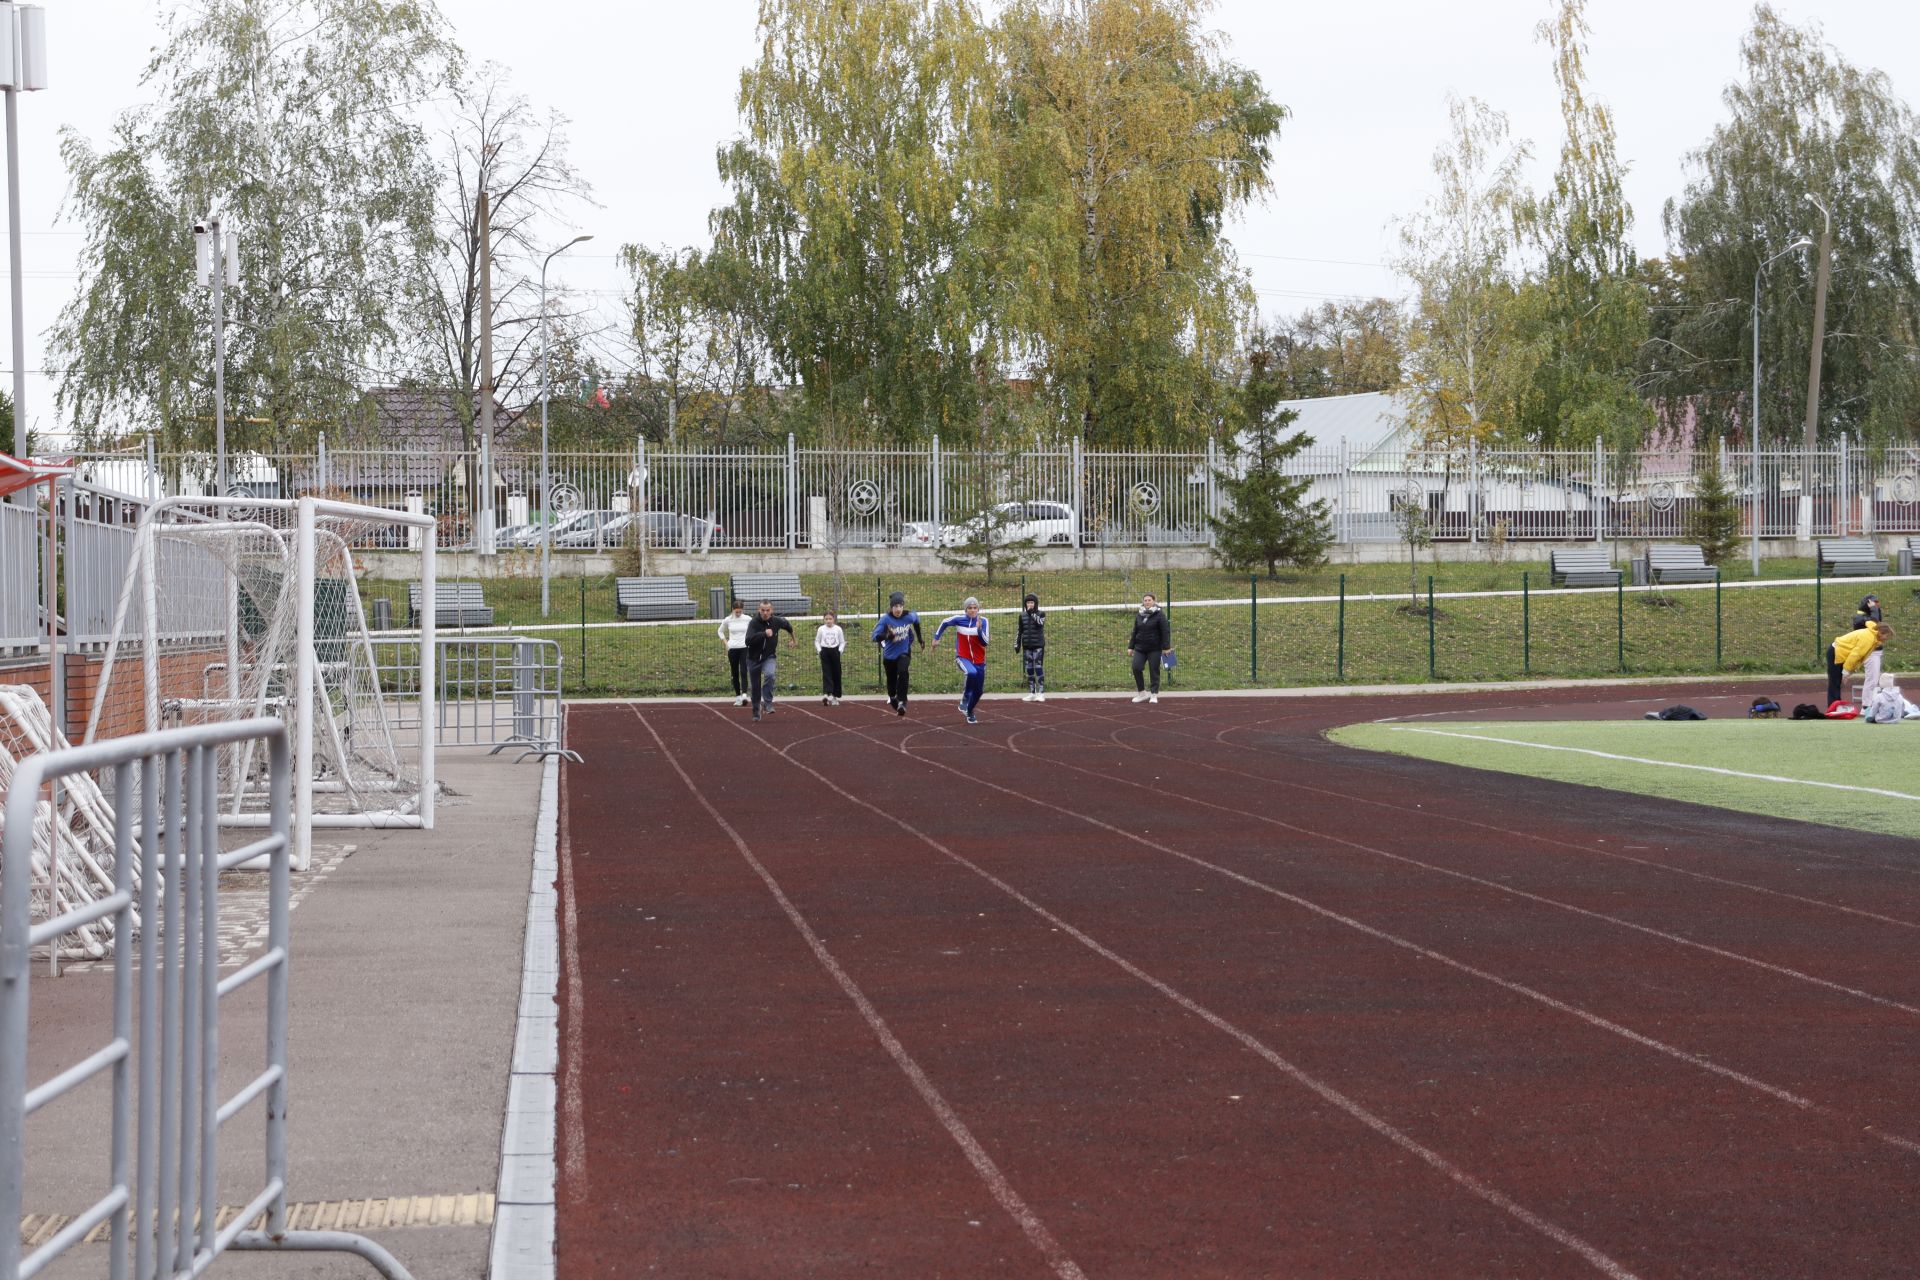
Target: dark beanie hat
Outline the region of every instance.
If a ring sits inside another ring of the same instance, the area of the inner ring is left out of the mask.
[[[889,598],[889,608],[893,605],[904,605],[905,601],[905,596],[903,592],[899,591],[893,591]]]
[[[1028,593],[1023,598],[1023,604],[1030,602],[1037,606],[1039,602],[1036,594]]]

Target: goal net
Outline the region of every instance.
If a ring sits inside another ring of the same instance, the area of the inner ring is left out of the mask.
[[[422,517],[320,501],[172,499],[152,507],[140,525],[89,705],[86,739],[274,714],[289,723],[295,778],[295,866],[306,865],[309,827],[431,826],[432,738],[418,712],[401,713],[400,702],[422,698],[430,672],[381,669],[368,632],[351,548],[388,525],[405,525]],[[264,754],[256,742],[221,749],[216,768],[223,824],[245,827],[265,823],[269,806]],[[422,556],[423,583],[431,581],[431,553]]]

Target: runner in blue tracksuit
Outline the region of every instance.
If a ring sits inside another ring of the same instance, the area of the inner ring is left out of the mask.
[[[968,596],[962,613],[948,618],[939,625],[934,636],[935,643],[950,628],[956,632],[956,661],[964,677],[960,709],[968,723],[978,723],[975,710],[984,690],[986,653],[989,640],[989,619],[981,614],[978,599]]]
[[[905,717],[909,692],[911,656],[916,639],[924,653],[925,641],[918,614],[906,608],[904,593],[891,592],[888,612],[881,616],[871,634],[871,639],[882,646],[882,655],[886,678],[889,707],[899,716]]]

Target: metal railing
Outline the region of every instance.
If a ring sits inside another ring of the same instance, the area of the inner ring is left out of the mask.
[[[1138,546],[1206,545],[1224,502],[1219,476],[1234,465],[1226,444],[1181,453],[1085,450],[1080,441],[1029,446],[1010,455],[948,448],[936,436],[920,448],[803,448],[792,438],[775,448],[707,449],[636,442],[626,449],[553,452],[547,460],[552,491],[543,502],[539,454],[526,450],[471,453],[326,448],[312,452],[245,455],[234,463],[235,487],[260,498],[343,491],[368,504],[433,514],[441,549],[470,549],[489,509],[501,551],[537,548],[537,530],[552,522],[558,551],[637,545],[696,550],[755,550],[934,544],[909,530],[957,525],[986,505],[1019,500],[1065,504],[1074,515],[1073,545]],[[1429,533],[1440,541],[1683,539],[1704,469],[1717,465],[1741,505],[1747,530],[1767,539],[1920,532],[1920,447],[1861,448],[1844,439],[1822,450],[1658,447],[1621,453],[1595,448],[1553,451],[1461,448],[1314,446],[1289,461],[1287,472],[1312,481],[1307,497],[1326,500],[1336,543],[1398,540],[1399,512],[1411,503],[1425,509]],[[78,474],[135,493],[203,493],[212,462],[203,454],[118,454],[81,458]],[[366,550],[400,546],[392,531],[368,531]]]
[[[563,660],[557,640],[511,635],[440,635],[434,641],[440,657],[435,665],[437,742],[441,746],[484,746],[493,754],[520,747],[520,760],[558,755],[577,762],[581,757],[567,748],[563,693]],[[372,638],[382,688],[396,696],[395,733],[418,733],[419,703],[407,682],[418,677],[419,636],[388,633]]]
[[[288,1231],[286,1213],[289,989],[290,757],[285,729],[277,720],[262,718],[140,735],[31,757],[15,774],[0,844],[0,1225],[0,1280],[21,1280],[36,1275],[102,1224],[108,1225],[112,1279],[199,1276],[228,1248],[349,1252],[365,1259],[390,1280],[406,1280],[407,1272],[386,1250],[364,1237],[339,1231]],[[104,1047],[35,1087],[28,1086],[29,948],[109,916],[115,925],[111,1038]],[[36,1110],[104,1073],[111,1073],[108,1190],[29,1255],[19,1233],[24,1177],[24,1125]],[[111,770],[116,857],[113,893],[36,925],[28,922],[29,854],[41,790],[65,776]],[[220,849],[214,757],[221,747],[264,741],[270,768],[271,818],[266,836],[226,853]],[[219,977],[219,873],[259,857],[269,860],[269,918],[265,952],[224,978]],[[220,1096],[221,999],[259,978],[266,982],[265,1068],[230,1097]],[[266,1115],[264,1185],[232,1220],[221,1226],[217,1196],[221,1126],[261,1099]],[[143,874],[134,880],[136,842]],[[134,947],[136,913],[145,924]]]
[[[45,627],[41,614],[43,595],[40,570],[44,545],[44,515],[37,506],[0,501],[0,656],[36,651],[45,640]]]

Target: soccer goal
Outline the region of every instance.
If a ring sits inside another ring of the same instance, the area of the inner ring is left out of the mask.
[[[434,815],[435,650],[432,610],[425,611],[416,667],[403,670],[376,662],[351,548],[384,526],[423,526],[419,581],[423,598],[431,600],[434,554],[431,517],[308,497],[299,499],[172,498],[151,506],[138,527],[106,650],[92,691],[85,741],[171,727],[275,715],[288,722],[293,753],[294,866],[303,870],[309,861],[313,827],[432,827]],[[263,826],[269,810],[266,764],[251,742],[222,749],[217,762],[221,823],[231,826]]]

